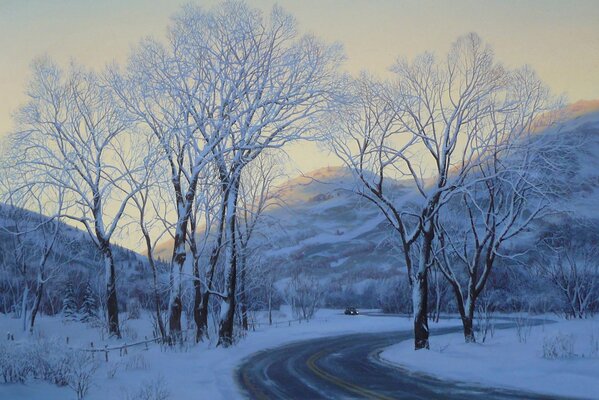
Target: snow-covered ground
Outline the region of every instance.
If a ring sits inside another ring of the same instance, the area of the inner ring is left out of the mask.
[[[478,384],[485,386],[513,388],[531,391],[549,395],[576,397],[587,399],[599,399],[599,319],[587,320],[559,321],[553,324],[532,327],[524,325],[520,331],[520,339],[517,329],[499,330],[483,344],[465,344],[462,334],[450,334],[431,338],[432,347],[430,351],[414,351],[412,341],[406,341],[388,348],[380,356],[385,360],[412,370],[447,379]]]
[[[464,344],[460,333],[432,337],[432,350],[415,352],[412,341],[405,341],[386,350],[380,355],[386,360],[414,370],[445,378],[489,386],[501,386],[557,395],[577,396],[583,398],[599,398],[599,319],[583,321],[564,321],[537,327],[523,327],[520,336],[526,336],[526,343],[520,343],[516,329],[498,330],[483,344]],[[277,327],[262,325],[230,349],[216,348],[214,342],[167,350],[157,345],[141,346],[129,350],[127,355],[120,356],[118,351],[110,351],[108,364],[100,354],[100,367],[94,375],[93,383],[86,400],[112,399],[134,400],[140,389],[158,383],[170,393],[169,399],[205,398],[214,399],[232,399],[241,397],[234,376],[234,370],[244,358],[258,351],[305,339],[361,332],[374,332],[411,329],[411,319],[403,317],[362,315],[357,317],[344,316],[340,310],[320,310],[315,319],[308,323],[281,324]],[[15,334],[15,343],[52,339],[64,346],[69,335],[69,347],[86,349],[93,340],[95,347],[111,346],[143,340],[145,336],[151,336],[151,324],[148,318],[125,321],[124,338],[120,341],[102,339],[98,329],[79,323],[65,323],[58,318],[41,317],[37,332],[33,338],[19,332],[20,321],[3,315],[0,319],[0,331]],[[39,381],[30,381],[25,384],[0,384],[0,399],[55,400],[75,399],[75,393],[67,387],[60,387]],[[276,320],[283,321],[291,319],[289,311],[276,313]],[[553,354],[564,358],[548,359],[543,357],[544,351],[556,350]],[[460,325],[457,320],[446,320],[432,326]]]
[[[411,318],[389,316],[344,316],[342,310],[320,310],[314,320],[299,324],[295,322],[289,327],[287,323],[274,327],[262,326],[249,334],[237,345],[228,349],[216,348],[214,343],[204,343],[184,349],[162,350],[155,344],[146,351],[143,346],[129,351],[128,355],[120,357],[118,351],[109,353],[109,363],[102,361],[100,369],[95,373],[93,385],[86,400],[133,399],[142,386],[161,380],[170,394],[169,399],[201,398],[206,399],[233,399],[242,397],[234,380],[234,370],[244,358],[257,351],[304,339],[361,332],[374,332],[411,329]],[[55,339],[64,344],[68,335],[71,347],[89,347],[90,340],[95,342],[94,346],[115,345],[115,341],[102,341],[97,330],[78,323],[65,324],[57,318],[42,317],[38,322],[38,336]],[[60,388],[46,383],[31,381],[26,384],[0,384],[0,399],[55,400],[75,399],[75,394],[71,389],[64,387]],[[133,343],[132,336],[137,336],[137,340],[142,340],[147,335],[151,336],[151,324],[147,319],[125,321],[127,337],[119,342]],[[0,332],[19,332],[20,321],[0,316]],[[276,315],[280,321],[291,319],[289,312]],[[438,326],[456,325],[458,321],[442,321]],[[16,341],[33,340],[17,333]]]

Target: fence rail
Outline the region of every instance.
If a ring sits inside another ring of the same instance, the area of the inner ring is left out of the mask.
[[[67,348],[74,350],[92,353],[104,353],[105,361],[108,362],[110,352],[119,351],[119,356],[127,355],[130,348],[145,345],[145,350],[149,350],[149,344],[154,343],[163,343],[165,342],[161,336],[148,338],[132,343],[127,343],[117,346],[104,345],[104,347],[95,347],[94,342],[90,342],[90,346],[85,348],[76,348],[69,346],[70,339],[67,335],[66,340]],[[263,327],[271,327],[290,326],[294,323],[302,324],[302,322],[306,323],[310,322],[310,319],[300,318],[281,321],[263,322],[249,321],[248,328],[254,331],[258,328]],[[7,332],[7,341],[15,341],[14,334]],[[182,334],[190,331],[194,331],[194,329],[185,329],[181,331]],[[167,339],[165,343],[170,344],[176,342],[171,339]]]

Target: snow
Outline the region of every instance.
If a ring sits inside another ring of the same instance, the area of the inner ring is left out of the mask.
[[[495,387],[502,387],[532,391],[547,395],[576,397],[588,399],[599,399],[599,355],[597,347],[599,342],[599,319],[589,320],[559,321],[553,324],[532,327],[525,344],[518,341],[517,329],[499,330],[483,344],[465,344],[462,333],[450,334],[431,338],[431,351],[414,351],[412,341],[405,341],[388,348],[380,354],[383,359],[411,370],[437,376],[441,378]],[[543,359],[543,347],[557,338],[566,338],[573,341],[573,354],[556,359]]]
[[[234,379],[234,371],[243,359],[258,351],[297,341],[314,338],[362,332],[374,332],[411,329],[412,322],[411,318],[395,316],[377,316],[363,315],[350,317],[343,315],[343,310],[319,310],[314,319],[307,323],[293,322],[289,327],[287,323],[277,326],[261,325],[234,346],[227,348],[215,347],[215,342],[198,344],[172,350],[161,350],[158,345],[153,345],[146,351],[143,346],[130,350],[128,355],[120,357],[118,351],[109,353],[109,363],[102,362],[101,368],[96,372],[93,385],[85,400],[106,400],[127,398],[148,382],[162,379],[170,393],[170,399],[184,399],[193,397],[215,399],[231,399],[243,397]],[[113,339],[103,341],[97,330],[80,323],[63,323],[60,319],[43,316],[38,322],[38,332],[35,336],[55,338],[66,344],[66,335],[70,336],[71,347],[88,347],[90,341],[94,341],[96,347],[103,348],[104,344],[114,345],[142,340],[145,335],[151,336],[151,324],[149,319],[131,320],[124,322],[128,329],[123,329],[124,338],[119,342]],[[60,388],[41,382],[29,381],[26,385],[0,384],[0,399],[57,400],[74,399],[76,394],[67,388]],[[0,332],[13,332],[17,341],[30,340],[19,330],[19,320],[0,315]],[[289,310],[283,307],[281,311],[273,314],[281,321],[293,319]],[[442,321],[438,326],[456,325],[458,321]],[[125,337],[132,332],[137,332],[137,340]],[[116,374],[110,379],[110,374],[116,367]],[[257,320],[265,321],[265,313]],[[6,340],[3,334],[0,340]]]
[[[549,395],[573,396],[583,398],[599,398],[599,319],[589,320],[563,321],[531,328],[526,343],[520,343],[515,329],[497,331],[483,344],[465,344],[461,333],[431,337],[431,351],[413,351],[413,340],[402,342],[385,350],[381,355],[383,359],[409,369],[453,380],[486,386],[503,387],[533,391]],[[412,329],[412,321],[409,317],[369,315],[347,317],[339,310],[319,310],[313,321],[272,326],[265,325],[266,312],[255,317],[262,323],[235,346],[226,349],[215,346],[215,341],[162,350],[157,344],[150,344],[148,351],[142,346],[131,348],[128,354],[121,356],[115,351],[109,353],[109,363],[104,362],[101,354],[101,367],[94,375],[94,383],[86,399],[92,400],[129,398],[146,385],[162,380],[172,399],[198,397],[214,399],[233,399],[243,397],[234,379],[235,368],[247,357],[256,352],[293,342],[314,338],[362,332],[375,332]],[[91,341],[100,348],[139,341],[151,335],[152,325],[146,314],[141,320],[125,320],[122,340],[103,338],[99,330],[78,322],[63,322],[60,318],[41,316],[33,339],[21,331],[20,320],[0,315],[0,332],[13,332],[18,343],[38,338],[53,339],[65,344],[69,335],[69,346],[75,348],[88,348]],[[75,393],[68,388],[55,386],[41,381],[30,381],[25,384],[0,384],[0,399],[56,400],[75,399]],[[543,345],[557,337],[572,338],[574,355],[561,359],[543,359]],[[293,318],[288,308],[284,307],[274,313],[275,322],[287,321]],[[458,320],[441,320],[435,327],[460,325]],[[0,340],[6,340],[3,333]]]

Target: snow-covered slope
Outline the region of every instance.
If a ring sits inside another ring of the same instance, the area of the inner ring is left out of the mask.
[[[266,247],[266,257],[288,275],[297,270],[312,273],[326,280],[344,285],[364,286],[364,282],[381,279],[403,272],[403,263],[389,227],[378,210],[371,204],[352,193],[353,181],[350,172],[342,168],[324,168],[289,181],[284,187],[283,194],[284,206],[271,211],[270,215],[277,223],[271,223],[269,230],[270,239]],[[562,147],[555,156],[560,157],[563,167],[561,179],[556,179],[559,195],[558,209],[564,211],[559,216],[553,215],[535,225],[532,231],[522,236],[519,245],[530,245],[544,229],[553,228],[571,218],[582,219],[597,228],[599,196],[599,101],[588,101],[573,104],[567,108],[563,122],[543,130],[538,133],[548,140],[561,143]],[[412,194],[409,185],[397,185],[397,199],[405,198]]]
[[[265,253],[273,263],[282,265],[289,274],[296,270],[308,271],[321,277],[350,283],[376,276],[382,277],[396,274],[402,268],[396,248],[390,241],[390,229],[383,217],[373,205],[357,196],[353,191],[354,183],[350,172],[343,168],[325,168],[314,171],[307,176],[299,177],[289,181],[282,191],[282,205],[270,211],[269,218],[271,222],[268,233],[271,238],[265,248]],[[407,187],[398,186],[397,191],[411,192]]]
[[[61,223],[60,234],[53,247],[45,268],[46,274],[49,278],[45,285],[45,300],[42,304],[46,313],[60,312],[61,291],[67,283],[75,284],[76,294],[84,290],[86,282],[92,284],[99,294],[103,293],[104,270],[102,260],[96,247],[86,233],[68,224]],[[34,287],[40,254],[44,241],[39,230],[33,230],[46,220],[36,213],[0,203],[0,298],[17,296],[19,292],[14,290],[22,285],[22,274],[19,270],[21,253],[25,263],[27,281],[30,288]],[[137,286],[144,287],[144,280],[150,277],[145,256],[119,246],[113,245],[113,254],[117,268],[117,285],[121,290],[134,291]],[[16,242],[14,236],[16,219],[20,222],[18,231],[26,233],[21,236],[21,246]],[[11,312],[6,308],[14,299],[0,302],[0,312]],[[118,300],[124,303],[126,296]],[[133,280],[136,284],[132,285]]]

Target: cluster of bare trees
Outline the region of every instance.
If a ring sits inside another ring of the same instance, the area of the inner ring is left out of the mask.
[[[59,192],[64,206],[56,212],[56,219],[69,220],[84,227],[104,258],[109,333],[120,336],[112,241],[119,229],[127,226],[129,232],[138,232],[154,272],[156,312],[162,334],[177,340],[181,335],[182,293],[185,282],[192,282],[195,289],[194,314],[199,340],[206,332],[208,302],[212,296],[220,302],[219,343],[224,346],[231,345],[238,297],[243,301],[249,246],[257,219],[267,206],[278,163],[273,154],[287,143],[311,134],[335,97],[338,64],[343,59],[339,47],[328,45],[309,35],[298,35],[295,20],[277,7],[267,16],[241,2],[226,2],[208,11],[191,5],[183,8],[172,20],[166,40],[143,40],[134,50],[125,68],[115,65],[99,73],[74,64],[63,70],[47,58],[34,61],[28,93],[29,101],[17,113],[18,132],[13,134],[8,165],[22,174],[20,186],[52,188],[43,194],[56,202],[54,194]],[[162,323],[160,297],[156,282],[155,252],[158,241],[171,236],[174,242],[171,264],[167,322]]]
[[[495,60],[492,50],[475,33],[458,38],[444,59],[425,53],[412,61],[400,60],[391,68],[396,77],[390,81],[382,81],[365,74],[349,83],[349,100],[338,109],[330,126],[331,148],[354,173],[359,188],[358,193],[378,207],[396,233],[397,242],[402,251],[413,302],[415,349],[428,348],[429,331],[427,318],[429,271],[436,266],[451,284],[463,322],[466,341],[474,341],[472,322],[476,299],[483,289],[496,259],[507,241],[521,233],[542,213],[546,205],[541,183],[536,181],[531,168],[539,153],[538,144],[532,136],[539,116],[552,110],[555,106],[547,89],[531,69],[507,70]],[[417,195],[410,198],[397,198],[395,188],[401,181],[410,183]]]

